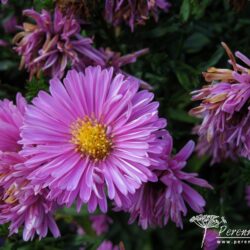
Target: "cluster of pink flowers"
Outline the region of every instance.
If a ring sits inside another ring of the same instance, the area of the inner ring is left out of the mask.
[[[202,118],[202,124],[195,128],[195,132],[199,135],[199,141],[197,147],[198,154],[203,155],[209,155],[213,158],[212,163],[219,162],[222,160],[227,158],[236,159],[240,156],[250,159],[250,129],[248,125],[250,121],[249,103],[250,97],[250,59],[238,51],[234,54],[246,65],[244,66],[237,64],[234,56],[227,46],[223,43],[224,46],[229,56],[233,69],[219,69],[212,67],[204,75],[206,81],[210,83],[209,85],[205,85],[202,89],[192,92],[194,101],[201,101],[200,105],[192,109],[190,113],[195,116]]]
[[[41,73],[50,77],[56,77],[61,78],[65,76],[65,72],[68,66],[79,71],[83,71],[86,67],[99,65],[103,68],[113,66],[116,72],[121,72],[129,77],[136,78],[127,74],[120,69],[123,65],[134,63],[138,57],[147,53],[149,49],[143,49],[139,51],[122,56],[119,52],[114,52],[108,48],[104,49],[102,48],[98,50],[93,45],[93,39],[88,37],[83,37],[80,33],[81,29],[80,22],[71,11],[65,14],[62,13],[59,8],[56,8],[53,17],[48,11],[44,10],[40,13],[30,9],[22,11],[24,15],[34,20],[35,24],[25,22],[21,32],[17,33],[13,40],[15,44],[14,50],[22,57],[20,65],[20,68],[25,67],[30,74],[30,79],[34,76],[39,77]],[[148,84],[141,80],[140,81],[141,85],[146,88],[151,88]]]
[[[59,237],[60,233],[53,215],[59,207],[76,205],[76,210],[80,212],[82,205],[86,205],[90,213],[94,213],[98,207],[104,214],[90,216],[92,228],[98,235],[106,233],[113,220],[105,214],[108,210],[108,200],[112,202],[114,211],[123,211],[130,214],[130,223],[136,221],[144,229],[153,226],[165,226],[170,219],[179,227],[183,227],[182,218],[187,215],[188,206],[197,213],[202,213],[206,202],[202,197],[191,185],[207,188],[212,188],[205,180],[198,178],[197,174],[184,172],[184,168],[194,148],[194,141],[189,141],[177,154],[173,155],[173,140],[166,128],[168,122],[158,114],[159,103],[153,100],[155,96],[147,90],[151,87],[143,81],[123,71],[121,67],[135,62],[138,57],[147,53],[149,49],[144,49],[125,55],[115,52],[108,48],[94,48],[92,38],[81,35],[81,24],[71,10],[63,14],[57,7],[53,15],[44,9],[39,13],[32,9],[25,10],[23,14],[33,20],[33,23],[24,23],[19,33],[12,39],[15,44],[14,50],[22,57],[20,67],[27,69],[31,77],[39,77],[41,73],[51,78],[48,92],[40,91],[29,105],[19,92],[16,98],[16,104],[8,100],[0,101],[0,224],[9,223],[10,235],[23,228],[23,240],[32,240],[36,234],[41,238],[46,236],[49,230],[55,237]],[[157,20],[159,8],[167,12],[170,6],[167,0],[145,1],[106,1],[106,18],[115,25],[123,21],[127,22],[133,31],[135,23],[142,24],[150,14]],[[97,249],[123,249],[105,240]],[[4,24],[6,32],[14,32],[10,28],[17,22],[15,18]],[[84,230],[80,228],[79,233],[84,235]]]
[[[185,173],[183,169],[194,147],[194,143],[190,142],[176,155],[172,157],[172,138],[166,130],[166,120],[158,116],[158,102],[153,101],[154,95],[146,90],[139,90],[139,82],[120,73],[114,73],[115,69],[103,69],[98,66],[87,68],[81,73],[74,70],[70,70],[62,83],[58,78],[51,79],[49,93],[42,91],[33,99],[32,104],[28,105],[20,94],[17,95],[16,105],[7,100],[1,101],[0,106],[1,160],[0,186],[1,190],[0,223],[10,222],[10,233],[16,233],[19,227],[24,226],[23,238],[27,240],[33,238],[36,233],[43,238],[49,229],[56,238],[60,234],[53,218],[53,212],[59,207],[64,206],[68,207],[75,203],[79,212],[83,204],[87,204],[89,212],[94,212],[98,206],[103,212],[107,212],[107,198],[113,202],[115,210],[123,210],[131,214],[131,222],[138,218],[140,225],[144,228],[156,225],[166,225],[170,217],[178,226],[182,226],[182,218],[187,212],[186,203],[196,212],[202,212],[205,204],[204,199],[187,183],[209,188],[209,184],[205,181],[196,177],[196,174]],[[91,217],[94,229],[99,235],[107,230],[107,225],[113,221],[103,216],[101,220]]]

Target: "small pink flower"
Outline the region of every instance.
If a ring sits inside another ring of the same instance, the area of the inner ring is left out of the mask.
[[[111,241],[104,240],[106,241],[103,241],[99,247],[98,246],[97,250],[119,250],[119,247],[114,245],[113,244]]]
[[[217,238],[219,235],[219,233],[218,232],[214,230],[208,229],[206,235],[204,242],[204,246],[203,249],[206,250],[216,250],[218,247]]]
[[[100,235],[104,233],[108,232],[109,226],[113,221],[108,215],[104,214],[99,214],[101,215],[92,215],[90,216],[90,220],[92,225],[92,229],[96,232],[97,235]]]

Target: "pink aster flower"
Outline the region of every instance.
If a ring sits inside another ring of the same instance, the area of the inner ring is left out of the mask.
[[[97,249],[98,250],[118,250],[121,249],[117,246],[113,245],[114,244],[110,241],[105,240],[105,242],[104,240],[101,244]]]
[[[203,249],[206,250],[216,250],[218,247],[217,238],[219,235],[219,233],[218,232],[214,230],[208,229],[206,235],[204,242],[204,246]]]
[[[39,235],[40,239],[46,236],[49,228],[54,237],[58,237],[60,234],[56,224],[53,218],[52,213],[55,208],[55,203],[46,199],[48,190],[44,189],[38,193],[35,192],[34,187],[30,187],[27,179],[26,181],[27,171],[24,165],[25,159],[16,153],[1,153],[0,164],[0,224],[9,223],[9,227],[10,235],[17,233],[19,228],[23,227],[23,239],[26,241],[34,238],[35,234]]]
[[[97,64],[104,64],[104,60],[101,56],[101,53],[94,49],[92,45],[92,39],[80,35],[80,25],[73,15],[69,13],[64,15],[56,8],[53,17],[47,10],[42,10],[41,14],[33,10],[24,10],[22,14],[34,20],[37,24],[25,23],[23,25],[23,31],[17,34],[13,40],[16,45],[15,49],[18,54],[22,56],[20,67],[24,66],[30,73],[30,78],[34,75],[39,75],[41,71],[50,76],[55,77],[63,77],[63,75],[68,63],[73,67],[80,68],[87,65],[93,61]]]
[[[250,87],[250,73],[249,68],[237,64],[233,55],[227,46],[223,43],[224,46],[230,58],[230,62],[233,66],[233,70],[210,68],[207,73],[203,73],[207,82],[213,82],[209,85],[205,85],[202,89],[192,92],[194,101],[201,101],[200,105],[192,109],[190,113],[195,116],[202,118],[202,123],[194,130],[199,136],[199,141],[197,146],[197,150],[200,155],[207,154],[212,155],[213,159],[212,163],[221,161],[222,159],[229,158],[235,159],[239,156],[250,158],[250,140],[249,131],[250,114],[249,109]],[[239,52],[236,52],[235,56],[240,59],[249,67],[250,65],[250,59]]]
[[[0,133],[1,137],[0,144],[0,151],[5,151],[16,152],[20,150],[21,149],[21,145],[17,144],[20,139],[20,128],[22,125],[23,121],[23,117],[25,110],[26,104],[27,106],[26,100],[22,97],[20,93],[18,93],[16,97],[16,105],[13,104],[13,102],[6,99],[2,100],[0,100]]]
[[[99,214],[101,215],[92,215],[90,216],[90,220],[92,225],[92,229],[96,232],[97,235],[100,235],[107,232],[109,228],[109,225],[114,222],[113,221],[108,215],[104,214]]]
[[[167,0],[146,0],[148,1],[138,0],[133,1],[127,0],[106,0],[105,7],[105,17],[107,21],[111,23],[115,26],[119,25],[123,22],[130,26],[132,32],[136,23],[141,25],[146,23],[145,22],[151,14],[157,22],[158,18],[158,14],[159,10],[164,10],[162,11],[168,12],[171,5]]]
[[[7,4],[8,2],[8,0],[1,0],[2,5],[3,4]]]
[[[94,211],[98,204],[103,212],[107,212],[107,206],[105,190],[107,189],[107,196],[116,203],[118,207],[127,202],[127,194],[132,194],[145,182],[155,177],[149,168],[150,165],[160,163],[154,153],[154,146],[156,138],[154,133],[166,126],[166,120],[158,118],[158,102],[152,102],[153,94],[146,91],[138,91],[138,83],[125,78],[122,74],[113,75],[113,69],[103,70],[99,67],[88,67],[83,74],[75,71],[69,71],[63,83],[56,79],[50,81],[50,94],[41,91],[26,112],[25,120],[22,132],[23,156],[31,158],[25,163],[30,172],[29,178],[35,183],[51,189],[50,198],[55,199],[61,204],[71,205],[76,199],[79,210],[82,203],[87,203],[90,211]]]
[[[171,156],[172,148],[172,138],[167,132],[165,136],[166,145],[164,158],[166,163],[159,168],[154,170],[158,178],[158,182],[148,182],[142,185],[142,187],[131,197],[131,207],[125,210],[130,212],[130,223],[134,222],[138,217],[138,224],[144,229],[148,228],[148,226],[162,226],[167,224],[170,218],[179,227],[183,228],[182,220],[182,216],[186,216],[187,212],[187,208],[186,204],[188,204],[191,209],[198,213],[202,213],[205,205],[205,201],[199,193],[192,188],[189,184],[193,184],[201,187],[210,188],[212,187],[203,179],[197,178],[197,174],[193,173],[187,173],[183,171],[187,161],[194,149],[194,143],[190,140],[175,156]]]

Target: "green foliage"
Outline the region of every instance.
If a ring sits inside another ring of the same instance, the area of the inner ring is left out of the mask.
[[[54,4],[54,1],[52,0],[34,0],[33,3],[34,8],[38,11],[42,10],[43,9],[49,9],[49,10],[53,8]]]
[[[26,87],[26,94],[25,96],[28,101],[30,101],[35,97],[36,97],[39,91],[42,90],[47,91],[49,87],[48,82],[49,81],[42,76],[41,75],[39,79],[35,78],[34,78],[30,81],[28,81],[25,87]]]

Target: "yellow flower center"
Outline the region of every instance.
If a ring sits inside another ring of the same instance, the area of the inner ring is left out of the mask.
[[[15,198],[15,194],[17,191],[17,186],[13,184],[6,192],[6,198],[4,199],[5,203],[10,204],[12,204],[16,202],[17,200],[16,196]]]
[[[88,156],[93,160],[97,161],[102,160],[109,155],[112,147],[112,143],[111,139],[107,134],[107,127],[99,123],[95,120],[90,119],[89,117],[85,117],[84,119],[80,119],[73,123],[71,130],[72,138],[72,143],[76,145],[76,150],[86,156]]]

